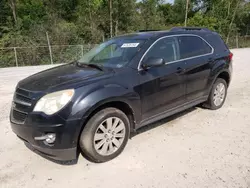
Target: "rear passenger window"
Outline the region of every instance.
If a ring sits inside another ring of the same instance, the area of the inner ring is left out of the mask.
[[[212,52],[212,48],[202,39],[200,37],[192,36],[180,36],[179,35],[178,40],[180,51],[180,58],[183,59],[191,57],[203,55],[208,54]]]

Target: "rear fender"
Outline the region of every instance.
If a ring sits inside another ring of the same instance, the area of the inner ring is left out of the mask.
[[[214,83],[218,77],[222,72],[227,72],[230,76],[229,67],[228,62],[227,64],[225,60],[219,60],[221,61],[217,61],[211,70],[210,76],[207,86],[208,90],[207,88],[206,94],[209,95],[211,90]]]

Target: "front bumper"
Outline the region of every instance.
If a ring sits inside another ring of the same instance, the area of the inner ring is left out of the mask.
[[[66,161],[73,160],[77,158],[77,147],[66,149],[52,149],[44,148],[33,145],[32,145],[24,140],[26,146],[33,150],[37,151],[40,155],[56,160],[62,161]],[[23,140],[22,137],[21,139]]]
[[[72,160],[76,159],[77,155],[77,142],[79,134],[79,129],[80,125],[78,120],[73,121],[65,121],[65,124],[60,124],[41,126],[36,125],[28,126],[24,124],[16,124],[11,121],[11,127],[13,131],[18,137],[24,141],[27,145],[36,150],[41,154],[53,159],[63,161]],[[56,133],[56,139],[53,144],[49,144],[42,140],[35,140],[34,138],[43,135],[47,133]]]
[[[17,87],[13,97],[13,101],[10,114],[10,120],[12,129],[15,134],[20,138],[29,146],[46,156],[58,160],[71,160],[76,158],[77,154],[77,148],[78,140],[81,130],[83,122],[83,118],[81,116],[75,117],[71,115],[73,107],[73,102],[71,102],[57,113],[51,115],[47,115],[41,112],[34,112],[33,110],[37,102],[40,98],[47,93],[36,91],[30,91],[24,88]],[[45,136],[49,134],[52,135],[56,135],[54,142],[52,141],[49,143],[44,140]]]

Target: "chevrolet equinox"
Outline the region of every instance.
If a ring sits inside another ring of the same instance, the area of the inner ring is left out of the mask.
[[[194,106],[200,104],[210,109],[215,110],[221,108],[226,98],[228,88],[231,78],[233,55],[218,34],[205,28],[183,28],[179,27],[166,31],[146,31],[115,37],[95,47],[87,53],[79,60],[40,72],[20,81],[17,85],[14,96],[10,116],[11,126],[14,133],[27,144],[42,154],[57,160],[71,160],[76,159],[79,150],[89,159],[94,162],[103,162],[113,159],[121,153],[127,143],[130,133],[141,127]]]

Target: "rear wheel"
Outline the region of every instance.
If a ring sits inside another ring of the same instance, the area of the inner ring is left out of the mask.
[[[94,162],[105,162],[114,158],[118,156],[124,149],[129,137],[129,132],[130,125],[129,121],[127,117],[123,112],[118,109],[114,108],[107,108],[98,112],[93,116],[90,119],[87,123],[81,134],[79,142],[81,150],[86,157],[90,160]]]
[[[216,110],[222,107],[225,101],[227,94],[227,84],[225,80],[221,78],[217,78],[211,90],[209,97],[207,101],[204,105],[206,107],[213,110]]]

